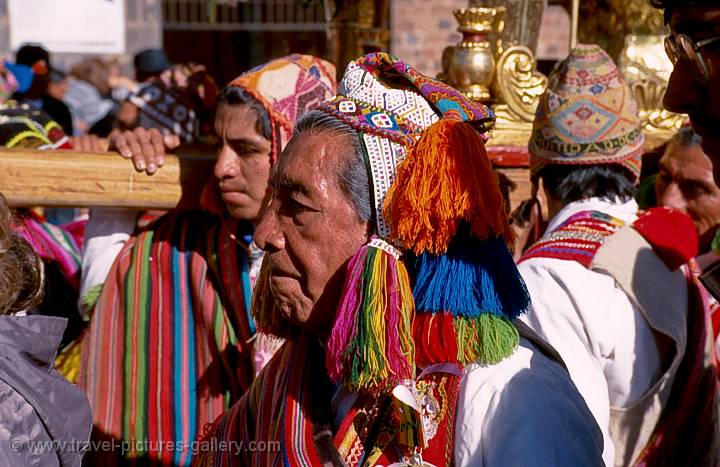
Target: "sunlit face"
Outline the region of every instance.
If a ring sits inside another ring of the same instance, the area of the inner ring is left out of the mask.
[[[292,138],[280,157],[271,181],[273,193],[272,201],[255,231],[255,242],[265,251],[270,270],[270,287],[277,306],[284,317],[321,337],[328,336],[333,324],[348,261],[368,239],[369,224],[361,220],[339,184],[339,175],[349,154],[348,145],[340,136],[309,132]]]
[[[699,145],[681,146],[672,143],[668,148],[660,161],[658,175],[655,186],[657,200],[660,205],[672,207],[686,213],[691,217],[699,235],[701,252],[709,251],[711,243],[715,233],[716,226],[720,221],[720,190],[713,180],[712,164]]]
[[[682,58],[678,61],[671,76],[665,98],[665,108],[675,112],[689,114],[693,128],[703,139],[702,145],[705,152],[714,163],[715,180],[720,182],[720,110],[720,42],[715,42],[702,49],[711,71],[711,77],[708,83],[701,83],[694,77],[687,61]],[[677,7],[673,12],[670,23],[671,31],[676,34],[685,34],[695,41],[699,41],[720,36],[720,6],[688,6]]]
[[[269,200],[268,182],[271,165],[270,155],[272,143],[257,132],[257,113],[249,107],[244,105],[221,104],[218,108],[215,123],[215,130],[222,143],[217,153],[217,160],[213,172],[219,183],[220,195],[230,215],[235,218],[257,222]]]

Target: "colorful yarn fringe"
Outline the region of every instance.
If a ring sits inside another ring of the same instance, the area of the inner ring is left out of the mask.
[[[391,226],[391,239],[411,248],[417,256],[415,263],[416,280],[413,293],[417,313],[413,326],[418,365],[449,361],[464,365],[476,361],[487,364],[496,363],[513,353],[519,342],[518,332],[510,321],[529,308],[530,296],[507,247],[514,242],[514,235],[507,219],[499,186],[486,152],[482,136],[469,124],[444,118],[428,128],[397,169],[397,176],[385,200],[385,215]]]
[[[502,238],[498,237],[484,241],[478,240],[463,227],[453,240],[445,255],[436,255],[424,253],[416,258],[416,270],[417,278],[413,291],[416,307],[419,311],[436,313],[450,310],[453,315],[471,318],[487,313],[506,319],[512,320],[529,307],[530,299],[528,291],[514,264],[513,259]]]
[[[335,324],[327,346],[326,365],[332,380],[354,390],[392,388],[402,380],[414,377],[414,350],[411,327],[414,314],[414,304],[408,275],[404,265],[399,259],[399,252],[382,240],[374,238],[351,258]]]
[[[508,248],[515,238],[505,214],[502,195],[485,150],[483,138],[470,124],[443,119],[428,128],[397,169],[396,177],[385,200],[385,215],[391,227],[391,240],[415,252],[415,286],[411,293],[408,275],[396,249],[385,241],[375,237],[351,259],[339,309],[327,348],[327,369],[332,379],[352,390],[385,390],[412,376],[415,364],[423,367],[434,363],[453,362],[463,366],[471,362],[496,363],[515,352],[519,341],[518,333],[511,321],[529,307],[529,295]]]
[[[448,312],[438,313],[417,313],[413,322],[413,338],[416,345],[416,364],[423,367],[439,362],[451,362],[463,366],[471,363],[496,364],[514,352],[519,343],[519,334],[514,325],[506,319],[490,314],[481,314],[473,319],[454,315]]]
[[[441,119],[426,130],[416,145],[409,150],[407,158],[397,167],[396,178],[386,196],[384,214],[391,227],[391,239],[397,240],[417,254],[427,252],[438,255],[446,252],[459,226],[459,221],[463,219],[469,222],[473,233],[480,239],[501,236],[511,245],[514,240],[514,234],[505,215],[504,202],[481,136],[470,124],[446,119]]]

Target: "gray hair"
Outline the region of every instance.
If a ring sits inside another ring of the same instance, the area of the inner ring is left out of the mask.
[[[345,166],[340,171],[338,180],[341,188],[354,207],[359,218],[366,222],[370,222],[373,217],[373,211],[371,197],[371,183],[365,161],[364,148],[358,132],[342,121],[324,112],[317,110],[312,110],[300,117],[295,124],[293,136],[311,132],[322,132],[330,135],[343,137],[347,144],[346,149],[351,152],[351,157],[348,157]]]
[[[683,127],[674,135],[670,141],[670,145],[676,145],[679,147],[685,147],[699,145],[701,144],[701,137],[690,127]]]

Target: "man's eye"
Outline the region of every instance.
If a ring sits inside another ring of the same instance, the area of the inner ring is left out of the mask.
[[[292,198],[289,198],[289,203],[293,211],[299,212],[306,211],[310,210],[310,208],[303,204]]]
[[[682,185],[682,190],[686,198],[691,199],[696,199],[709,194],[708,189],[701,184],[695,183],[687,183]]]

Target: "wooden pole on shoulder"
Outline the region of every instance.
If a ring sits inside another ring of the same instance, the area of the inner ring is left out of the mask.
[[[121,157],[116,153],[96,153],[72,151],[39,151],[23,149],[1,149],[0,154],[0,190],[12,206],[107,207],[121,207],[141,209],[170,209],[179,205],[189,208],[198,207],[203,186],[212,172],[215,157],[196,154],[166,155],[164,166],[153,175],[137,172],[130,161]]]

